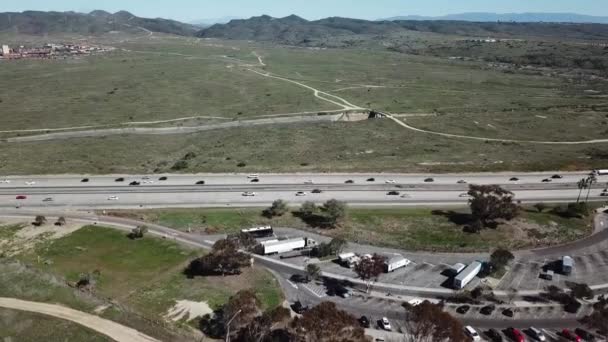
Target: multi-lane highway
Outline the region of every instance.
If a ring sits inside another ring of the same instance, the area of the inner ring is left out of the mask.
[[[580,179],[587,177],[589,173],[548,173],[447,174],[441,175],[413,174],[209,174],[185,175],[110,175],[98,176],[84,175],[0,177],[0,207],[26,206],[31,207],[113,208],[149,207],[261,206],[266,205],[279,198],[296,204],[306,201],[322,202],[333,198],[346,201],[353,205],[378,206],[435,205],[465,204],[468,199],[465,194],[469,184],[499,184],[514,192],[516,199],[525,202],[562,202],[576,199],[580,192],[576,184]],[[590,200],[608,200],[602,193],[608,182],[608,176],[601,176],[589,192]],[[586,189],[581,195],[587,196]],[[140,185],[131,185],[134,181]]]

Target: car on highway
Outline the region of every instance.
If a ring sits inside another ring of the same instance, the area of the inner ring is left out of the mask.
[[[0,180],[0,183],[8,184],[12,182],[11,181],[6,179],[2,179],[4,180]]]
[[[490,341],[495,342],[502,342],[503,340],[503,338],[501,334],[495,329],[489,329],[489,330],[485,332],[485,334],[489,339]]]
[[[464,180],[460,180],[456,183],[459,184],[466,184],[468,183]]]
[[[397,191],[391,191],[386,194],[389,196],[398,196],[401,194]]]
[[[558,174],[556,174],[554,175],[550,178],[555,179],[561,179],[564,177]]]
[[[531,337],[532,337],[536,340],[541,342],[546,341],[546,338],[543,332],[538,329],[534,327],[530,327],[530,328],[528,331]]]
[[[508,180],[514,182],[519,181],[519,178],[515,177],[513,177]]]
[[[313,180],[308,180],[304,182],[304,184],[309,185],[310,185],[314,184]]]
[[[84,178],[80,181],[83,183],[87,183],[91,180],[88,178]]]
[[[462,193],[458,196],[461,198],[466,198],[473,197],[467,193]]]
[[[465,314],[469,311],[471,307],[468,305],[461,305],[463,306],[459,306],[456,310],[457,313],[465,315],[463,314]]]
[[[588,342],[593,342],[597,340],[596,336],[593,334],[581,328],[576,328],[575,331],[575,333],[583,339]]]
[[[506,308],[508,309],[504,309],[502,312],[503,315],[511,318],[514,316],[514,311],[512,309]]]
[[[576,334],[568,329],[563,329],[561,333],[561,336],[570,341],[580,342],[582,341],[581,337]]]
[[[411,196],[407,194],[403,194],[399,197],[404,198],[411,198]]]
[[[118,196],[111,196],[106,200],[113,201],[117,201],[119,199]]]
[[[43,202],[52,202],[54,201],[52,197],[49,197],[44,199],[43,198]]]
[[[426,178],[424,181],[424,182],[429,183],[434,182],[434,178]]]
[[[506,333],[508,337],[512,340],[516,342],[525,342],[525,337],[521,331],[512,327],[510,327],[506,329]]]
[[[345,184],[352,184],[356,183],[352,180],[349,180],[345,181]]]
[[[250,182],[253,183],[258,183],[261,181],[257,178],[253,178],[255,179],[251,179]]]
[[[137,181],[134,181],[129,184],[131,186],[139,186],[141,183]]]
[[[552,180],[548,178],[542,180],[543,183],[547,183],[552,182]]]
[[[385,183],[388,184],[396,184],[396,181],[391,179],[392,180],[386,180]]]
[[[149,176],[146,176],[142,177],[142,180],[148,180],[151,178]]]
[[[608,191],[605,191],[601,193],[600,196],[603,197],[608,197]]]
[[[146,184],[154,184],[154,181],[150,180],[145,180],[141,183]]]
[[[34,181],[27,181],[26,180],[25,185],[32,186],[30,185],[34,185],[37,183]]]
[[[299,197],[307,196],[306,195],[306,193],[302,191],[297,191],[295,195]]]
[[[116,182],[124,182],[125,180],[125,178],[121,177],[120,178],[116,178],[115,181]]]
[[[319,194],[323,193],[323,191],[319,189],[316,189],[312,190],[312,193],[315,194]]]
[[[164,176],[162,177],[161,178],[160,176],[159,181],[167,181],[168,179],[168,177]]]
[[[365,316],[361,316],[359,320],[360,325],[364,328],[370,328],[371,325],[369,319]]]
[[[260,178],[259,177],[259,175],[257,174],[251,174],[247,176],[247,178],[252,179]]]
[[[194,184],[197,185],[204,185],[207,183],[203,180],[199,181],[198,181]]]
[[[25,195],[17,195],[16,198],[18,200],[23,200],[27,199],[27,196]]]
[[[375,182],[375,178],[369,178],[365,181],[370,182]]]
[[[470,337],[473,341],[481,341],[481,337],[480,336],[474,328],[470,326],[466,326],[464,329],[465,334]]]
[[[380,326],[382,329],[387,331],[391,331],[392,329],[391,325],[388,319],[389,318],[383,317],[380,321]]]
[[[255,197],[256,195],[256,193],[254,192],[243,192],[242,195],[244,197]]]
[[[487,316],[491,315],[495,310],[497,308],[493,305],[488,305],[486,306],[485,306],[480,309],[480,313]]]

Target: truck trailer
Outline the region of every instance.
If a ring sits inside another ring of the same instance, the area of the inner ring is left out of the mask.
[[[296,250],[300,250],[311,247],[316,245],[316,242],[314,240],[305,238],[296,238],[292,239],[289,239],[270,242],[262,245],[263,249],[263,254],[268,255],[284,253],[289,252]]]
[[[400,255],[399,255],[389,258],[385,264],[385,272],[387,273],[392,272],[400,268],[408,266],[411,262],[409,259],[407,259]]]
[[[565,275],[570,275],[573,269],[574,265],[574,260],[569,256],[564,256],[563,258],[562,256],[561,267],[561,273]]]
[[[461,272],[455,277],[453,282],[454,288],[459,289],[463,289],[470,281],[474,279],[481,270],[482,266],[482,263],[478,261],[475,261],[469,265]]]

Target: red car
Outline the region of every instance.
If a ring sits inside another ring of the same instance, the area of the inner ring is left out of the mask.
[[[19,200],[23,200],[27,199],[27,196],[23,195],[20,195],[16,196],[16,199]]]
[[[525,338],[522,332],[517,329],[513,328],[508,328],[508,334],[511,339],[516,342],[525,342]]]
[[[581,337],[576,334],[575,333],[570,331],[567,329],[563,329],[562,332],[562,336],[570,341],[581,342]]]

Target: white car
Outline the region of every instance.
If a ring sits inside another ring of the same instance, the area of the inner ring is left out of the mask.
[[[481,341],[481,337],[480,336],[473,327],[469,326],[466,326],[464,329],[465,333],[474,341]]]
[[[385,183],[388,184],[396,184],[396,181],[394,180],[386,180]]]
[[[419,298],[415,298],[407,302],[411,305],[414,306],[414,307],[419,305],[423,303],[423,300]]]
[[[254,192],[246,192],[242,193],[242,196],[247,197],[252,197],[256,196],[256,193]]]
[[[257,174],[250,174],[252,175],[248,175],[247,178],[251,179],[255,179],[259,178],[259,175]]]
[[[151,180],[146,180],[141,183],[146,184],[152,184],[155,182]]]
[[[315,183],[311,180],[308,180],[303,183],[309,185],[311,185]]]
[[[458,196],[461,198],[467,198],[472,197],[467,193],[463,193]]]
[[[2,180],[0,180],[0,183],[8,184],[12,182],[11,181],[6,179]]]
[[[107,200],[112,201],[116,201],[120,199],[116,196],[111,196],[107,198],[109,199]]]
[[[386,317],[383,317],[381,320],[381,325],[382,329],[383,329],[387,331],[391,331],[392,329],[391,325],[389,321]]]
[[[30,185],[34,185],[37,183],[34,181],[29,181],[25,182],[25,185],[32,186]]]
[[[536,340],[543,342],[546,341],[546,338],[542,331],[534,327],[531,327],[529,330],[530,332]]]
[[[301,197],[301,196],[305,196],[308,195],[304,192],[300,191],[296,193],[296,196]]]

